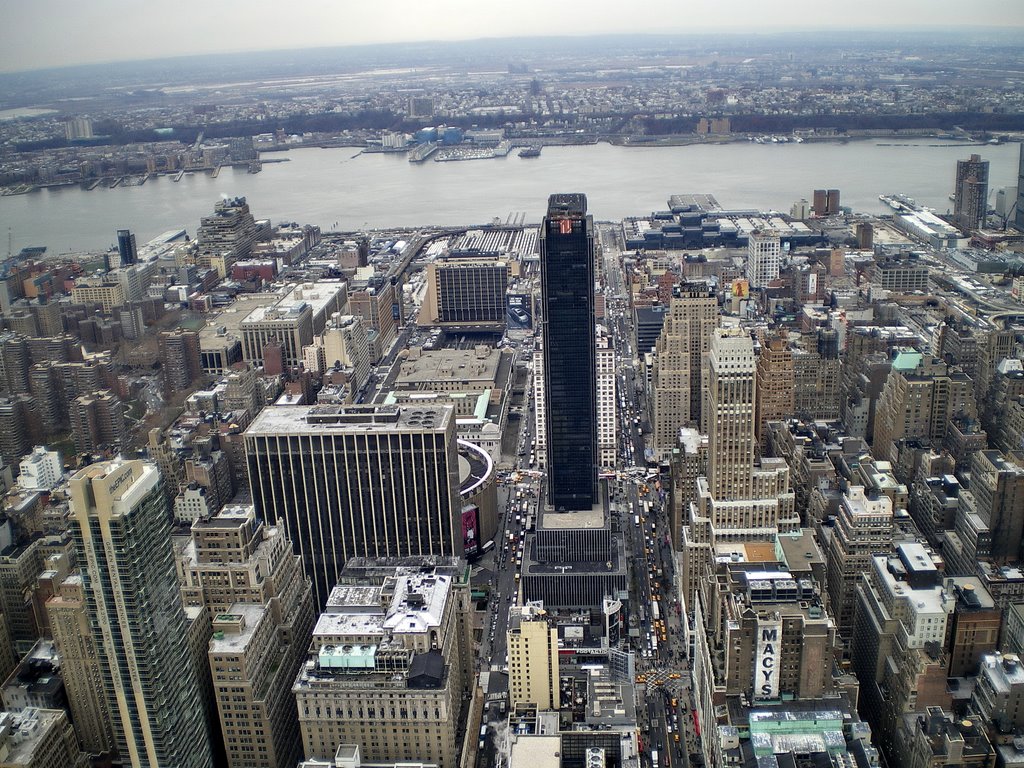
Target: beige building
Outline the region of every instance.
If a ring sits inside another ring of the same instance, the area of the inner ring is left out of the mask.
[[[81,278],[76,281],[73,291],[73,299],[74,303],[95,304],[101,305],[104,313],[109,314],[114,308],[122,306],[127,302],[124,287],[120,282],[112,281],[102,278]]]
[[[423,559],[411,559],[408,567],[366,561],[369,572],[350,584],[344,571],[313,631],[309,657],[293,687],[299,717],[303,747],[307,758],[332,759],[341,744],[356,744],[367,761],[418,761],[434,763],[441,768],[457,768],[459,748],[457,737],[465,694],[469,691],[470,675],[467,623],[469,594],[467,575],[460,560],[442,559],[444,565],[428,566]]]
[[[560,707],[558,640],[556,627],[548,621],[546,613],[539,602],[520,607],[513,607],[510,626],[507,632],[510,708],[514,711],[519,704],[531,703],[541,710],[556,710]]]
[[[893,506],[889,497],[875,493],[868,497],[863,486],[852,486],[842,497],[836,522],[828,541],[828,578],[827,589],[831,608],[843,636],[848,638],[852,635],[857,583],[860,577],[870,566],[873,554],[890,550],[893,539]]]
[[[719,310],[716,295],[705,286],[683,284],[673,288],[673,295],[656,346],[655,366],[653,373],[654,449],[663,457],[676,446],[680,428],[695,422],[701,425],[703,361],[709,351],[711,332],[719,323]]]
[[[96,643],[91,633],[85,603],[85,594],[81,575],[76,573],[66,578],[54,596],[47,601],[46,606],[52,635],[61,656],[63,677],[70,711],[80,744],[88,753],[97,754],[114,749],[114,739],[109,706],[106,696]]]
[[[719,328],[713,332],[708,359],[705,408],[708,425],[707,476],[697,478],[695,490],[682,490],[696,496],[697,502],[691,506],[681,533],[682,551],[682,598],[691,606],[714,558],[730,556],[733,542],[773,542],[779,533],[794,532],[799,529],[799,518],[795,512],[795,497],[790,487],[789,469],[784,459],[768,457],[755,464],[755,393],[756,361],[751,336],[747,330]]]
[[[79,751],[74,732],[67,715],[63,710],[30,708],[16,714],[9,712],[0,712],[0,768],[84,768],[88,763],[86,755]]]
[[[931,441],[936,445],[941,444],[952,416],[960,414],[976,419],[974,383],[964,373],[951,369],[942,361],[928,357],[911,348],[899,351],[892,362],[892,368],[877,402],[872,451],[878,459],[896,461],[896,443],[903,439],[914,438]]]
[[[208,609],[212,617],[212,628],[204,637],[204,662],[208,662],[229,768],[291,768],[301,756],[294,699],[289,689],[306,650],[313,621],[312,590],[301,569],[301,562],[279,527],[268,527],[256,520],[253,506],[230,506],[211,518],[195,521],[191,538],[179,555],[178,566],[186,607]]]

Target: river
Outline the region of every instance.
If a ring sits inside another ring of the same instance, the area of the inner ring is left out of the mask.
[[[764,144],[742,143],[650,148],[621,147],[604,144],[574,147],[545,147],[540,158],[524,159],[513,153],[501,159],[411,164],[402,155],[360,154],[358,148],[325,149],[307,148],[267,156],[288,162],[265,163],[260,174],[225,168],[216,179],[205,173],[187,174],[178,182],[159,176],[138,187],[97,188],[87,192],[76,186],[35,191],[22,195],[0,197],[0,235],[9,231],[14,252],[28,245],[46,245],[51,253],[105,249],[115,243],[117,228],[131,228],[141,244],[166,230],[185,228],[193,237],[200,220],[222,196],[246,196],[256,218],[317,224],[326,230],[403,226],[481,224],[522,211],[530,222],[540,221],[550,192],[581,191],[588,195],[590,212],[599,220],[614,220],[664,209],[671,193],[711,193],[724,207],[787,211],[800,198],[811,199],[814,188],[839,188],[842,204],[860,212],[887,212],[877,195],[902,192],[943,213],[950,208],[957,160],[978,152],[990,162],[990,205],[999,187],[1016,184],[1019,144],[968,146],[963,143],[922,140],[870,140],[841,143]]]

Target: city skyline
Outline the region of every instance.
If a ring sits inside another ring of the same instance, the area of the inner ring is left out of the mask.
[[[725,8],[704,0],[688,8],[685,22],[670,23],[678,9],[668,0],[647,0],[624,16],[620,5],[604,0],[588,4],[585,16],[571,6],[552,6],[533,0],[518,5],[515,17],[498,16],[486,6],[465,5],[449,0],[433,5],[429,16],[406,0],[392,0],[383,5],[330,7],[306,0],[288,5],[289,24],[268,24],[280,9],[265,0],[220,9],[220,17],[231,24],[195,25],[196,17],[208,13],[208,7],[192,1],[165,7],[138,5],[120,0],[104,0],[84,6],[69,6],[50,1],[6,8],[7,23],[0,33],[0,72],[16,72],[57,67],[233,52],[282,51],[321,47],[473,40],[538,35],[537,18],[545,18],[544,36],[566,35],[730,33],[759,34],[801,30],[866,30],[1010,29],[1024,28],[1024,11],[1007,0],[987,0],[967,6],[947,0],[927,4],[927,29],[921,26],[921,8],[912,3],[894,7],[876,0],[847,7],[814,9],[768,6],[749,0],[739,0]],[[158,38],[144,33],[151,28],[162,31]]]

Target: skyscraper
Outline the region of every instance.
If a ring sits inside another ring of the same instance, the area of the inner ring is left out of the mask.
[[[591,508],[597,502],[597,471],[596,345],[595,338],[593,220],[586,213],[585,194],[551,194],[540,232],[544,376],[545,382],[548,503],[556,509],[574,510]]]
[[[135,235],[129,230],[123,229],[117,231],[117,236],[118,252],[120,260],[120,267],[125,267],[136,263],[138,259],[136,240]]]
[[[762,288],[779,277],[781,266],[781,242],[778,233],[769,231],[754,231],[749,234],[748,241],[748,254],[745,269],[745,273],[751,288]]]
[[[657,342],[654,375],[654,449],[663,455],[677,446],[680,428],[692,422],[701,423],[702,375],[703,360],[708,352],[712,329],[718,325],[719,311],[716,295],[705,285],[692,285],[682,284],[674,288],[669,309]]]
[[[172,765],[182,768],[205,768],[213,765],[198,683],[186,643],[186,619],[176,576],[170,533],[170,517],[157,466],[137,460],[102,462],[81,470],[69,481],[73,514],[71,526],[93,636],[98,652],[116,742],[122,760],[140,768],[161,768]]]
[[[981,160],[980,154],[972,154],[968,160],[957,161],[956,182],[954,200],[954,221],[957,226],[967,230],[980,228],[984,223],[987,210],[989,162]]]
[[[752,341],[748,333],[740,329],[722,329],[713,336],[708,357],[709,373],[706,397],[709,445],[709,465],[708,476],[711,494],[717,499],[749,499],[751,491],[751,478],[754,462],[755,390],[756,360]]]

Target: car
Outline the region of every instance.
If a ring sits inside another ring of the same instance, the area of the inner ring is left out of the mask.
[[[673,672],[674,673],[670,673],[669,678],[674,680],[679,679],[681,678],[681,674]]]

